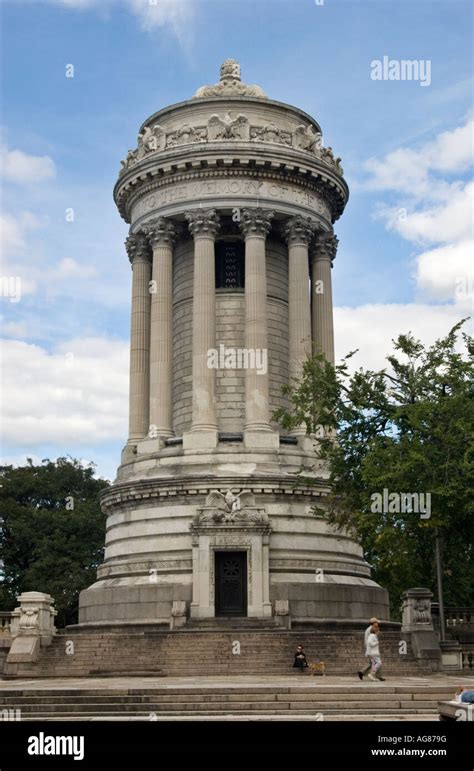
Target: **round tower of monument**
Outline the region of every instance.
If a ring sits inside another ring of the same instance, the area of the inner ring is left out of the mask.
[[[388,618],[388,593],[373,581],[359,544],[348,535],[332,531],[323,517],[313,514],[315,504],[322,508],[329,491],[325,467],[313,468],[316,482],[308,487],[297,481],[300,467],[315,467],[312,443],[303,431],[283,432],[272,419],[273,410],[286,403],[281,387],[298,375],[313,346],[334,361],[331,271],[338,243],[333,228],[349,197],[340,162],[322,142],[320,125],[301,109],[269,99],[259,87],[242,84],[239,64],[230,59],[222,64],[219,84],[200,88],[192,99],[163,108],[141,124],[137,148],[128,152],[113,193],[121,215],[131,228],[126,245],[132,268],[132,292],[129,435],[115,483],[101,497],[107,517],[106,556],[94,585],[81,593],[79,623],[170,623],[170,619],[242,616],[260,618],[289,614],[293,620]]]

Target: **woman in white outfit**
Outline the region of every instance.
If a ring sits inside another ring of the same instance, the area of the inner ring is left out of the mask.
[[[378,636],[380,629],[378,624],[374,622],[372,629],[367,638],[366,655],[370,658],[371,666],[371,671],[368,675],[368,679],[375,681],[378,679],[376,675],[382,664],[380,653]]]

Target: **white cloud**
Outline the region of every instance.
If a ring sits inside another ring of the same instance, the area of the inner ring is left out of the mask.
[[[193,7],[193,0],[128,0],[131,9],[141,21],[143,28],[150,30],[156,27],[160,27],[169,24],[179,38],[182,33],[182,27],[189,22]]]
[[[39,219],[29,211],[20,212],[16,218],[7,213],[0,216],[0,269],[2,281],[6,280],[19,279],[20,283],[19,287],[20,297],[26,294],[30,294],[36,291],[36,283],[31,274],[16,258],[26,248],[25,239],[28,231],[39,227]],[[2,297],[3,295],[3,283],[2,285]]]
[[[452,326],[468,315],[459,305],[428,305],[411,303],[409,304],[371,304],[354,308],[338,307],[334,308],[336,340],[336,358],[340,358],[352,350],[359,349],[359,353],[352,359],[351,367],[362,367],[374,370],[389,366],[384,357],[393,351],[392,340],[397,338],[399,334],[411,331],[416,338],[428,345],[432,343],[438,338],[444,337]]]
[[[91,445],[110,440],[123,440],[126,436],[129,349],[126,342],[96,338],[85,338],[66,342],[50,353],[41,347],[14,340],[3,340],[3,411],[2,424],[4,441],[12,447],[23,445],[32,448],[49,443],[72,448],[76,442]]]
[[[35,184],[55,177],[56,173],[56,168],[53,160],[48,156],[36,156],[28,154],[20,150],[9,150],[4,147],[0,149],[0,166],[2,175],[6,180],[20,184]]]
[[[474,224],[473,220],[474,204],[474,184],[472,182],[453,190],[445,202],[434,205],[420,203],[412,206],[408,201],[405,207],[379,207],[376,215],[385,220],[388,228],[396,231],[406,240],[419,244],[425,244],[448,243],[467,239],[473,236]]]
[[[20,221],[11,215],[8,214],[0,215],[0,246],[2,257],[2,261],[6,260],[9,254],[14,253],[23,248],[24,244],[24,232],[22,227]]]
[[[125,4],[138,19],[145,30],[150,30],[168,25],[179,39],[183,39],[184,27],[189,28],[189,23],[193,16],[195,0],[39,0],[43,2],[74,10],[83,10],[95,8],[101,11],[112,9],[114,5]]]
[[[95,4],[98,0],[50,0],[50,2],[72,8],[76,8],[81,9],[89,7]]]
[[[398,148],[381,159],[371,158],[366,161],[365,168],[370,176],[364,184],[365,188],[371,190],[389,190],[406,194],[412,198],[427,198],[431,200],[446,200],[455,188],[457,184],[441,178],[434,172],[452,173],[467,170],[474,160],[473,136],[474,132],[474,119],[469,119],[464,125],[442,133],[432,141],[425,143],[420,149]]]
[[[437,248],[423,253],[417,257],[416,272],[417,287],[425,296],[440,300],[450,299],[466,305],[466,310],[472,310],[472,291],[474,276],[473,266],[474,256],[474,239],[469,239]]]
[[[63,258],[52,272],[52,277],[63,278],[72,278],[87,279],[96,277],[98,274],[97,270],[95,266],[80,264],[72,258]]]
[[[469,288],[474,284],[474,260],[474,183],[461,179],[447,179],[446,175],[455,172],[467,172],[474,159],[473,144],[474,120],[470,119],[462,126],[440,134],[433,140],[417,150],[400,148],[381,159],[371,158],[365,166],[371,175],[366,188],[396,193],[398,200],[396,205],[379,204],[374,215],[384,220],[388,230],[395,230],[402,238],[419,246],[430,247],[417,255],[414,260],[413,271],[419,295],[427,299],[446,300],[471,308],[472,300]],[[463,282],[467,289],[464,293],[459,289]]]
[[[24,321],[18,322],[5,322],[2,317],[1,322],[1,326],[2,334],[6,337],[19,338],[23,338],[27,337],[28,333],[28,325]]]

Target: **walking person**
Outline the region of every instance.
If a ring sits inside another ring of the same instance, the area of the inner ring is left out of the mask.
[[[294,655],[294,659],[293,668],[299,668],[301,674],[303,674],[304,669],[308,667],[308,663],[302,646],[299,645]]]
[[[369,622],[369,626],[366,629],[364,635],[364,652],[367,657],[367,643],[370,632],[371,633],[373,624],[379,624],[379,620],[375,617],[372,617]],[[369,658],[367,666],[364,669],[357,672],[359,678],[362,682],[364,676],[370,672],[372,666]]]
[[[371,670],[368,675],[368,678],[373,681],[385,679],[378,675],[382,664],[380,654],[379,641],[378,637],[380,630],[379,623],[374,623],[371,628],[371,631],[368,636],[367,643],[366,655],[369,656],[371,664]]]

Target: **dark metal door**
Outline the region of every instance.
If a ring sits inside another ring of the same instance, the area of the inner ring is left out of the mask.
[[[215,572],[216,616],[247,616],[247,552],[215,552]]]

